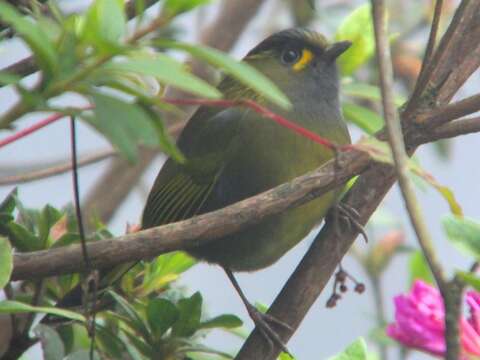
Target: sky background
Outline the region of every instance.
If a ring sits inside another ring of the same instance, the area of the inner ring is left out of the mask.
[[[367,336],[369,329],[374,328],[374,308],[370,285],[362,269],[352,257],[347,256],[343,263],[346,269],[366,284],[367,290],[362,296],[350,290],[334,309],[326,309],[325,304],[331,289],[329,285],[310,311],[289,344],[289,350],[300,359],[324,359],[340,351],[360,336]],[[454,190],[466,216],[480,220],[480,168],[478,164],[479,135],[470,135],[454,139],[451,145],[451,158],[447,161],[440,158],[431,145],[423,147],[416,153],[423,167],[433,174],[438,181]],[[0,176],[4,176],[10,167],[28,166],[52,160],[67,159],[70,152],[68,120],[64,119],[15,143],[0,150]],[[209,314],[213,316],[222,313],[234,313],[244,319],[247,327],[252,325],[242,304],[220,267],[199,264],[182,276],[181,282],[190,292],[201,291]],[[310,238],[303,241],[273,266],[258,272],[238,275],[239,282],[250,300],[270,304],[298,263],[310,244]],[[440,221],[449,211],[447,203],[432,189],[417,192],[442,264],[449,270],[469,268],[471,260],[461,254],[449,244],[443,233]],[[72,200],[71,174],[67,174],[19,186],[19,196],[28,207],[40,208],[48,203],[60,208]],[[164,160],[159,156],[144,176],[140,185],[133,189],[111,224],[112,232],[119,235],[125,232],[126,223],[138,223],[146,194]],[[234,56],[241,57],[271,30],[289,26],[288,17],[270,1],[262,9],[233,51]],[[396,257],[384,275],[382,281],[385,293],[387,318],[393,320],[392,296],[407,290],[408,284],[407,256],[401,255]],[[396,185],[384,200],[382,207],[391,214],[405,230],[407,244],[417,246]],[[107,148],[109,144],[87,126],[81,124],[78,129],[78,145],[80,155]],[[102,172],[107,161],[80,169],[81,193],[86,195]],[[26,55],[24,47],[18,41],[11,41],[0,47],[0,68]],[[241,344],[238,339],[228,334],[214,332],[206,339],[211,344],[225,350],[233,350]],[[479,90],[480,76],[477,72],[457,96],[461,98]],[[16,99],[11,89],[2,88],[0,92],[0,112],[9,107]],[[184,16],[179,23],[186,28],[185,39],[195,40],[192,27],[199,18],[194,16]],[[45,116],[38,114],[26,117],[17,123],[18,128],[24,128]],[[321,17],[312,27],[317,30],[326,31],[331,30],[329,20]],[[74,105],[78,104],[79,99],[73,96],[66,96],[60,101]],[[12,190],[12,186],[0,187],[0,200]],[[210,19],[216,10],[214,5],[201,13]],[[271,26],[265,26],[264,19],[273,14],[277,17]],[[365,245],[362,239],[357,239],[357,246],[360,251],[366,250],[371,244]],[[425,359],[430,358],[413,352],[410,359]],[[72,1],[68,6],[74,8],[85,1]],[[40,357],[38,349],[31,353],[31,359]],[[358,140],[359,132],[352,128],[353,138]],[[6,136],[7,132],[0,132],[0,138]],[[34,74],[29,80],[36,79]]]

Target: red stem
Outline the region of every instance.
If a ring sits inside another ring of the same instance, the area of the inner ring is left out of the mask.
[[[338,146],[329,140],[294,123],[262,106],[252,100],[245,99],[236,101],[228,100],[189,99],[183,99],[163,98],[162,100],[167,103],[174,105],[202,105],[222,107],[244,106],[250,108],[261,115],[274,121],[280,125],[289,129],[301,135],[332,150],[351,150],[353,145]]]
[[[1,148],[22,138],[48,125],[66,116],[65,114],[59,113],[55,113],[33,125],[25,129],[21,130],[16,133],[1,140],[0,141],[0,148]]]
[[[247,107],[258,113],[264,117],[272,120],[276,122],[280,125],[289,129],[305,137],[334,151],[341,150],[349,150],[353,149],[353,145],[345,145],[340,147],[329,140],[292,122],[261,105],[252,100],[247,99],[234,101],[230,100],[191,99],[162,98],[164,102],[174,105],[201,105],[227,108],[235,106],[242,106]],[[65,114],[60,113],[56,113],[43,120],[0,141],[0,148],[18,140],[66,116]],[[85,110],[94,108],[92,106],[88,106]]]

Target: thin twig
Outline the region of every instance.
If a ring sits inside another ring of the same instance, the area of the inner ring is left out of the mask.
[[[384,304],[383,293],[381,285],[381,280],[379,274],[369,274],[370,279],[372,284],[372,289],[375,305],[375,310],[377,325],[379,329],[383,329],[386,326],[385,308]],[[384,360],[388,360],[388,354],[386,345],[382,342],[379,341],[377,344],[379,351],[380,359]]]
[[[393,156],[396,173],[407,211],[421,248],[443,297],[445,306],[445,322],[446,360],[457,360],[460,353],[458,325],[458,318],[460,311],[460,293],[452,284],[447,281],[442,267],[439,261],[420,206],[416,198],[413,186],[408,176],[407,164],[408,158],[405,148],[402,130],[393,99],[393,75],[386,26],[386,12],[383,0],[372,0],[372,15],[374,23],[376,46],[376,52],[379,69],[383,109],[389,141]]]
[[[77,220],[77,225],[79,233],[83,260],[86,266],[87,270],[89,270],[92,268],[87,249],[83,223],[81,211],[79,190],[78,169],[77,157],[76,136],[76,126],[75,119],[72,115],[70,118],[71,142],[72,166],[73,191],[74,195],[74,201],[75,209]]]
[[[75,211],[77,219],[77,226],[79,234],[83,260],[87,275],[85,281],[86,285],[84,289],[84,302],[87,331],[90,338],[90,347],[89,356],[90,360],[93,360],[95,336],[95,318],[96,314],[95,310],[97,282],[96,279],[99,277],[95,275],[96,271],[92,266],[87,247],[80,202],[80,195],[78,171],[77,152],[77,147],[76,124],[74,116],[70,116],[71,141],[72,163],[72,171],[74,199]],[[92,314],[90,317],[91,309],[93,309]],[[92,299],[89,298],[91,294]]]
[[[336,144],[325,138],[273,112],[267,108],[252,100],[247,99],[233,100],[188,99],[162,98],[163,102],[174,105],[200,105],[227,108],[241,106],[251,109],[266,118],[274,121],[280,125],[294,132],[326,147],[332,150],[337,150]],[[0,148],[30,134],[39,129],[47,125],[64,117],[64,114],[59,113],[52,115],[36,124],[13,135],[8,137],[0,142]],[[345,145],[340,148],[343,150],[348,150],[352,148],[352,145]],[[93,108],[92,104],[80,110],[89,110]]]
[[[170,104],[177,105],[201,105],[227,108],[237,106],[243,106],[251,109],[266,118],[275,121],[280,125],[302,136],[307,138],[332,150],[342,149],[346,151],[354,148],[352,145],[346,145],[339,147],[335,144],[326,138],[322,137],[315,133],[275,113],[263,106],[252,100],[247,99],[243,100],[219,100],[197,99],[174,99],[164,98],[163,101]]]
[[[59,113],[56,113],[51,115],[45,119],[38,122],[32,126],[31,126],[1,140],[0,141],[0,148],[1,148],[18,140],[56,121],[65,117],[67,115]]]
[[[393,157],[399,183],[410,219],[436,280],[441,284],[445,283],[443,271],[436,257],[432,241],[426,225],[424,221],[422,212],[416,199],[413,187],[408,176],[408,165],[407,167],[408,156],[405,150],[405,145],[396,107],[394,106],[393,85],[393,74],[389,47],[386,30],[386,15],[385,6],[383,0],[372,0],[372,9],[374,24],[376,44],[376,50],[381,87],[383,109],[389,141]]]
[[[51,177],[62,174],[71,170],[72,169],[72,165],[71,161],[66,161],[59,164],[37,170],[15,175],[7,176],[0,179],[0,186],[12,185],[17,184],[26,183]],[[116,150],[110,149],[108,150],[104,150],[91,154],[80,157],[77,164],[79,168],[85,166],[93,164],[112,157],[118,154]]]

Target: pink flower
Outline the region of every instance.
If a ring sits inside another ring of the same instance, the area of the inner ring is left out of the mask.
[[[427,352],[434,355],[443,356],[446,349],[444,334],[445,329],[443,300],[438,290],[432,286],[420,280],[416,280],[410,293],[399,295],[394,298],[395,308],[395,323],[388,325],[386,334],[405,346]],[[473,291],[468,291],[465,298],[470,310],[470,315],[467,320],[462,316],[460,320],[460,325],[462,352],[462,360],[471,359],[475,356],[480,356],[480,294]]]

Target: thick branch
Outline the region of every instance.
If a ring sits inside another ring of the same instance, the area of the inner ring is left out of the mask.
[[[370,162],[368,154],[358,151],[350,151],[339,154],[337,162],[331,161],[317,170],[256,196],[220,210],[179,222],[112,239],[88,243],[88,250],[90,261],[95,268],[110,267],[121,263],[151,258],[162,253],[186,248],[230,234],[242,228],[260,221],[269,215],[276,214],[300,205],[344,183],[352,176],[358,174],[366,168]],[[82,271],[84,267],[79,244],[67,247],[15,255],[12,280],[22,280]]]
[[[465,135],[480,132],[480,117],[472,117],[474,118],[459,119],[439,127],[431,130],[428,135],[425,133],[419,133],[416,142],[423,144],[428,142],[456,137],[461,135]]]
[[[417,123],[422,124],[426,126],[431,127],[439,126],[457,118],[474,113],[480,110],[480,94],[477,94],[461,100],[451,104],[436,108],[432,111],[425,114],[426,115],[419,116],[416,120]]]

